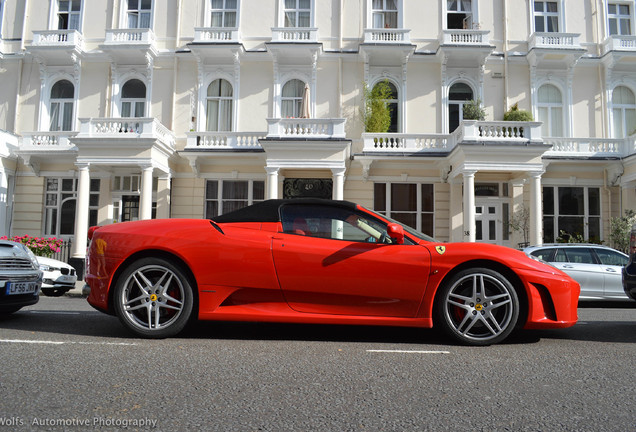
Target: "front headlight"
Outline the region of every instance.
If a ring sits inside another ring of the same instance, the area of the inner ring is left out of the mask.
[[[26,252],[28,255],[35,269],[39,269],[40,265],[38,261],[36,256],[34,254],[29,248],[25,247]]]
[[[51,268],[50,266],[42,264],[40,264],[39,269],[46,272],[50,271],[54,271],[54,268]]]

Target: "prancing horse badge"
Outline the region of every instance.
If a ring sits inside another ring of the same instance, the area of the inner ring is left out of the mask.
[[[435,249],[440,255],[444,254],[446,249],[445,246],[436,246]]]

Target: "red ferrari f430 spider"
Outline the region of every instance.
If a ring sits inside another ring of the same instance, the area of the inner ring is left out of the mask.
[[[312,199],[268,200],[211,219],[166,219],[119,223],[91,229],[86,280],[90,287],[89,303],[97,309],[117,316],[125,327],[141,337],[162,338],[176,335],[192,320],[210,320],[405,326],[428,328],[437,325],[462,344],[485,345],[501,342],[516,329],[560,328],[574,325],[577,319],[578,284],[563,272],[512,248],[480,243],[442,243],[382,215],[350,202]]]

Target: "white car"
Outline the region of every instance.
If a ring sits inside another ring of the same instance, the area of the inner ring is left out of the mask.
[[[554,244],[546,244],[525,248],[524,252],[545,261],[561,270],[577,281],[581,285],[580,300],[628,300],[622,285],[621,276],[622,269],[628,263],[629,259],[627,255],[609,247],[595,244],[558,243]]]
[[[49,296],[61,296],[70,290],[74,288],[77,280],[77,275],[75,269],[67,263],[50,258],[38,256],[37,258],[40,268],[43,273],[43,280],[41,290],[42,294]]]

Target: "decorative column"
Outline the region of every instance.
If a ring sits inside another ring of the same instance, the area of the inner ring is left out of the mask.
[[[541,180],[542,172],[540,173],[530,173],[530,231],[529,240],[531,245],[538,245],[542,244],[543,229],[542,212],[542,201]]]
[[[462,173],[463,177],[463,210],[464,216],[463,231],[463,240],[467,242],[476,242],[476,226],[475,219],[476,215],[475,208],[475,198],[474,187],[475,171],[465,171]]]
[[[170,198],[171,180],[171,176],[169,173],[164,175],[159,176],[158,180],[157,193],[157,202],[156,219],[163,219],[170,218]]]
[[[151,219],[152,213],[152,192],[153,166],[146,166],[142,168],[141,185],[140,208],[139,215],[139,219],[142,220]]]
[[[332,168],[333,182],[332,199],[337,200],[344,200],[344,190],[345,174],[346,168]]]
[[[267,182],[266,199],[278,199],[278,184],[279,172],[280,168],[274,167],[266,167],[267,177]]]
[[[76,268],[79,279],[83,279],[84,271],[84,262],[86,255],[86,251],[88,239],[89,202],[90,192],[90,180],[89,163],[84,164],[78,164],[79,175],[74,233],[75,239],[71,258],[69,264]]]
[[[459,242],[463,240],[463,229],[462,194],[462,183],[455,179],[450,183],[450,202],[449,206],[450,218],[450,236],[449,240],[453,242]]]

